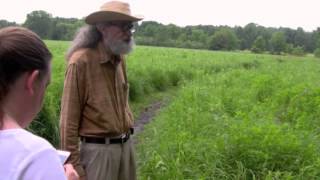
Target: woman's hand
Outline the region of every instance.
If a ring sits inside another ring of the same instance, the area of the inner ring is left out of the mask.
[[[64,166],[65,174],[68,180],[79,180],[79,176],[75,169],[73,168],[72,164],[65,164]]]

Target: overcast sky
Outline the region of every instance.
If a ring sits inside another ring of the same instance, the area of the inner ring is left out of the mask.
[[[289,27],[294,29],[301,27],[308,32],[320,27],[320,0],[123,0],[130,3],[133,14],[140,14],[144,16],[146,20],[153,20],[165,24],[173,23],[180,26],[201,24],[206,25],[217,25],[244,26],[249,23],[253,22],[266,27]],[[97,10],[107,0],[1,0],[0,9],[0,19],[5,19],[9,21],[14,21],[20,23],[24,22],[27,14],[35,10],[45,10],[54,16],[65,17],[72,17],[81,18]]]

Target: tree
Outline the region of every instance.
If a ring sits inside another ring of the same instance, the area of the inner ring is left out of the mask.
[[[66,40],[70,39],[69,34],[69,30],[71,29],[71,25],[70,25],[66,23],[58,22],[55,26],[54,30],[52,31],[51,38],[54,40]]]
[[[295,32],[294,41],[294,46],[303,46],[305,45],[307,41],[307,37],[305,32],[304,32],[303,28],[299,27]]]
[[[314,52],[315,57],[316,57],[320,58],[320,48],[317,48]]]
[[[28,28],[36,33],[42,38],[46,38],[46,39],[50,38],[52,25],[52,16],[46,12],[41,10],[39,11],[34,11],[28,14],[27,17],[26,22],[25,20],[24,26]]]
[[[238,46],[238,39],[234,32],[228,29],[224,28],[223,28],[219,30],[212,36],[212,37],[209,43],[209,49],[214,50],[233,50],[237,48]]]
[[[292,53],[295,47],[301,46],[305,52],[313,53],[316,48],[319,47],[320,41],[318,37],[320,37],[320,28],[312,32],[307,32],[300,28],[295,29],[285,28],[276,28],[264,27],[254,23],[250,23],[243,27],[235,26],[237,27],[205,25],[189,26],[182,27],[172,24],[165,25],[154,21],[143,21],[145,22],[135,24],[136,31],[134,35],[137,44],[144,45],[174,47],[204,49],[217,49],[228,50],[239,49],[241,50],[250,49],[254,52],[259,53],[264,51],[268,51],[279,54],[282,52],[287,52]],[[71,40],[78,28],[84,25],[83,19],[69,18],[53,17],[48,13],[44,11],[34,11],[27,15],[27,19],[23,25],[24,26],[32,30],[45,39],[64,40]],[[0,20],[0,27],[13,26],[18,24],[9,22],[5,20]],[[280,33],[284,33],[284,41],[282,37],[276,37],[275,33]],[[289,44],[286,49],[284,44]],[[294,50],[300,51],[300,48]]]
[[[79,28],[84,25],[84,22],[81,20],[74,18],[64,18],[55,17],[52,21],[52,25],[50,39],[57,40],[71,40],[78,28]]]
[[[258,35],[259,32],[258,25],[254,23],[250,23],[246,25],[243,29],[243,37],[242,35],[243,39],[242,41],[243,43],[244,49],[250,49],[253,43],[256,39]]]
[[[258,36],[254,42],[252,46],[251,51],[255,53],[261,53],[265,51],[266,49],[266,43],[265,39],[261,36]]]
[[[6,20],[0,20],[0,28],[11,26],[16,26],[18,25],[14,22],[10,22]]]
[[[281,54],[281,52],[284,52],[286,48],[286,42],[285,37],[283,32],[274,32],[272,36],[270,42],[272,49],[272,53],[277,54]]]
[[[316,41],[316,48],[320,48],[320,34]]]
[[[304,48],[300,46],[296,46],[298,47],[294,47],[292,50],[291,54],[298,56],[304,56],[306,54]]]
[[[286,45],[286,49],[285,52],[289,54],[293,54],[292,53],[294,49],[295,48],[293,44],[289,43]]]

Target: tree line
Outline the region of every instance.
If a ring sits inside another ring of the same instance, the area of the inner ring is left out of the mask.
[[[9,22],[6,20],[0,20],[0,28],[8,26],[22,26],[30,29],[36,33],[42,38],[44,39],[57,40],[72,40],[72,39],[78,28],[79,28],[84,25],[84,21],[82,19],[72,18],[68,18],[54,17],[50,14],[45,11],[40,10],[38,11],[34,11],[28,14],[26,19],[24,23],[20,24],[18,24],[14,22]]]
[[[282,28],[276,28],[264,27],[254,23],[250,23],[243,27],[237,26],[236,27],[204,25],[180,27],[172,24],[166,25],[156,22],[142,22],[142,24],[138,26],[135,34],[137,44],[171,47],[191,48],[196,49],[221,50],[250,50],[253,52],[258,53],[269,52],[275,54],[287,53],[297,55],[303,55],[306,53],[312,53],[320,49],[320,28],[311,32],[307,32],[300,28],[295,29],[280,27]]]
[[[255,53],[269,52],[273,54],[278,54],[287,53],[297,55],[303,55],[307,53],[315,53],[315,55],[320,57],[320,27],[311,32],[304,31],[303,28],[294,29],[282,27],[278,28],[265,27],[254,23],[250,23],[243,27],[237,26],[233,27],[225,26],[204,25],[180,27],[173,24],[166,25],[152,21],[144,21],[140,24],[135,24],[135,39],[137,44],[142,45],[185,48],[216,50],[250,50]],[[50,14],[41,10],[39,11],[34,11],[28,14],[25,22],[20,25],[28,28],[34,31],[43,39],[62,40],[71,40],[78,29],[85,24],[83,19],[54,17]],[[5,20],[0,20],[0,28],[15,25],[19,25],[14,22],[9,22]]]

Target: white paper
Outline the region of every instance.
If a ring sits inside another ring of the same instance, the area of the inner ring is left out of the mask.
[[[65,164],[66,161],[70,155],[70,152],[67,151],[57,150],[58,154],[62,164]]]

